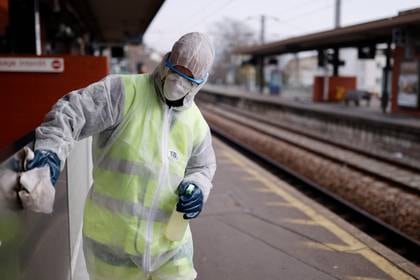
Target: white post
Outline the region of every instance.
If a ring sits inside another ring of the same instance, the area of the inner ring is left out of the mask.
[[[336,28],[340,27],[341,23],[341,0],[336,0],[335,3],[335,28]]]
[[[36,51],[36,55],[40,56],[42,54],[41,43],[41,35],[40,24],[39,5],[39,0],[34,0],[34,7],[35,25],[35,37]]]

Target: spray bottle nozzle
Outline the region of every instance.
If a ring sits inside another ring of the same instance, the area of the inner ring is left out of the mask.
[[[191,184],[189,184],[185,191],[186,196],[187,195],[191,195],[193,192],[195,188],[195,185]]]

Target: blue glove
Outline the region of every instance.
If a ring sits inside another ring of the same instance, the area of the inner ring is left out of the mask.
[[[197,217],[200,213],[203,207],[203,194],[200,188],[194,184],[187,182],[183,182],[178,188],[178,192],[179,200],[177,204],[176,211],[184,213],[184,219],[192,219]],[[188,187],[192,185],[194,187]]]
[[[34,153],[34,157],[33,159],[28,161],[26,165],[26,170],[30,170],[36,168],[42,167],[46,165],[48,165],[50,170],[50,176],[52,184],[55,185],[56,182],[60,174],[60,166],[61,162],[56,153],[53,152],[48,150],[35,150]]]

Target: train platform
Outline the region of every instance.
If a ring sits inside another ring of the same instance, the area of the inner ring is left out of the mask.
[[[380,102],[377,100],[372,100],[371,106],[365,106],[364,101],[361,106],[355,106],[351,103],[348,107],[343,103],[317,102],[312,102],[310,96],[293,96],[293,94],[286,95],[282,94],[278,96],[274,96],[265,94],[261,94],[257,92],[248,92],[240,88],[234,87],[214,85],[205,85],[203,89],[204,92],[234,97],[240,97],[254,101],[276,104],[277,105],[318,113],[325,113],[339,117],[355,119],[372,122],[386,126],[393,126],[405,127],[408,129],[415,129],[420,131],[420,123],[418,118],[405,115],[393,114],[382,114],[380,107]]]
[[[356,280],[369,279],[420,279],[420,272],[417,267],[380,244],[322,206],[308,198],[286,183],[274,176],[219,140],[214,137],[214,142],[218,163],[213,190],[201,216],[192,222],[195,252],[194,258],[199,279],[350,279]]]

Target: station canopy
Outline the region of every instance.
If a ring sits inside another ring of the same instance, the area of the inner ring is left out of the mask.
[[[154,17],[162,5],[165,0],[125,0],[121,1],[109,0],[70,0],[70,2],[77,12],[82,20],[101,42],[118,43],[125,42],[129,39],[138,37],[143,35]]]
[[[333,29],[325,31],[287,39],[264,44],[239,47],[234,50],[234,54],[243,54],[257,56],[265,56],[276,55],[286,53],[294,53],[302,51],[336,48],[365,46],[379,43],[383,43],[391,41],[394,28],[420,28],[420,8],[401,12],[396,16],[359,24]]]

